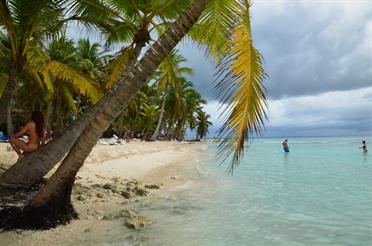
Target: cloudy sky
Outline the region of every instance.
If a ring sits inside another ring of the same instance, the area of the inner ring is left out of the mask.
[[[264,57],[264,66],[269,78],[265,81],[269,106],[268,112],[269,120],[266,122],[264,136],[295,136],[372,135],[372,2],[368,0],[253,0],[251,11],[254,43]],[[204,51],[189,42],[178,46],[182,53],[188,60],[186,65],[194,69],[194,75],[188,78],[209,102],[205,108],[212,118],[213,125],[208,136],[213,137],[221,124],[217,108],[219,100],[215,97],[212,83],[214,71],[214,64],[204,56]],[[82,35],[87,36],[73,29],[69,30],[70,35],[76,39]],[[94,41],[101,41],[97,36],[90,33],[89,37]]]
[[[269,76],[265,83],[268,93],[269,108],[268,113],[269,119],[266,123],[265,136],[321,136],[344,135],[372,135],[372,2],[365,0],[344,1],[340,0],[304,0],[300,1],[292,0],[254,0],[252,8],[252,25],[254,44],[261,52],[265,60],[264,67]],[[187,57],[189,66],[194,68],[195,74],[190,79],[209,102],[206,109],[211,116],[214,124],[210,136],[214,135],[215,131],[220,125],[217,109],[218,101],[214,95],[212,86],[214,66],[204,55],[203,51],[197,49],[190,44],[179,46],[183,54]]]

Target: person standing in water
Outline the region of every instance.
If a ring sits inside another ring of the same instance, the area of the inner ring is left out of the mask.
[[[283,146],[283,148],[284,152],[288,153],[289,151],[290,153],[288,143],[288,139],[285,139],[282,144]]]
[[[19,159],[21,159],[25,153],[30,153],[34,151],[38,148],[44,143],[45,139],[45,121],[43,113],[39,112],[33,112],[31,118],[32,120],[27,123],[22,129],[13,135],[10,139],[10,143],[12,147],[16,152],[19,156]],[[28,141],[27,143],[19,139],[24,135],[28,135]]]
[[[365,140],[363,140],[362,143],[362,147],[361,148],[363,151],[363,153],[367,153],[368,152],[367,145]]]

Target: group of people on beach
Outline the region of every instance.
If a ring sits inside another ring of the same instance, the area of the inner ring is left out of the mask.
[[[283,149],[285,153],[289,153],[290,152],[289,150],[288,139],[285,139],[282,143]],[[367,153],[368,152],[367,145],[365,140],[362,141],[362,146],[359,148],[362,149],[363,153]]]

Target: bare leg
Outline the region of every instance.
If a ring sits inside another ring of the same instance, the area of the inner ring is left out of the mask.
[[[37,145],[33,145],[26,143],[23,141],[19,139],[15,138],[11,138],[11,142],[10,140],[11,145],[15,151],[16,151],[19,156],[19,160],[20,159],[23,157],[23,153],[30,153],[31,152],[35,151],[38,147]],[[21,149],[23,152],[22,154]]]
[[[22,153],[18,147],[16,143],[18,141],[22,141],[15,138],[11,138],[10,140],[10,144],[15,152],[19,155],[20,158],[22,155]]]

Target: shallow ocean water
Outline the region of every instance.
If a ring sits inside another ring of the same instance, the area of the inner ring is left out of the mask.
[[[139,233],[138,237],[147,238],[138,245],[214,245],[344,245],[372,245],[372,137],[367,138],[370,149],[368,154],[363,154],[359,148],[362,137],[337,137],[333,138],[289,138],[290,154],[282,153],[281,143],[284,139],[272,138],[255,139],[246,152],[241,164],[235,171],[233,177],[225,174],[226,167],[218,167],[214,158],[216,144],[208,144],[204,146],[206,155],[199,165],[199,175],[181,187],[164,194],[160,201],[146,208],[144,213],[155,221],[153,225]]]

